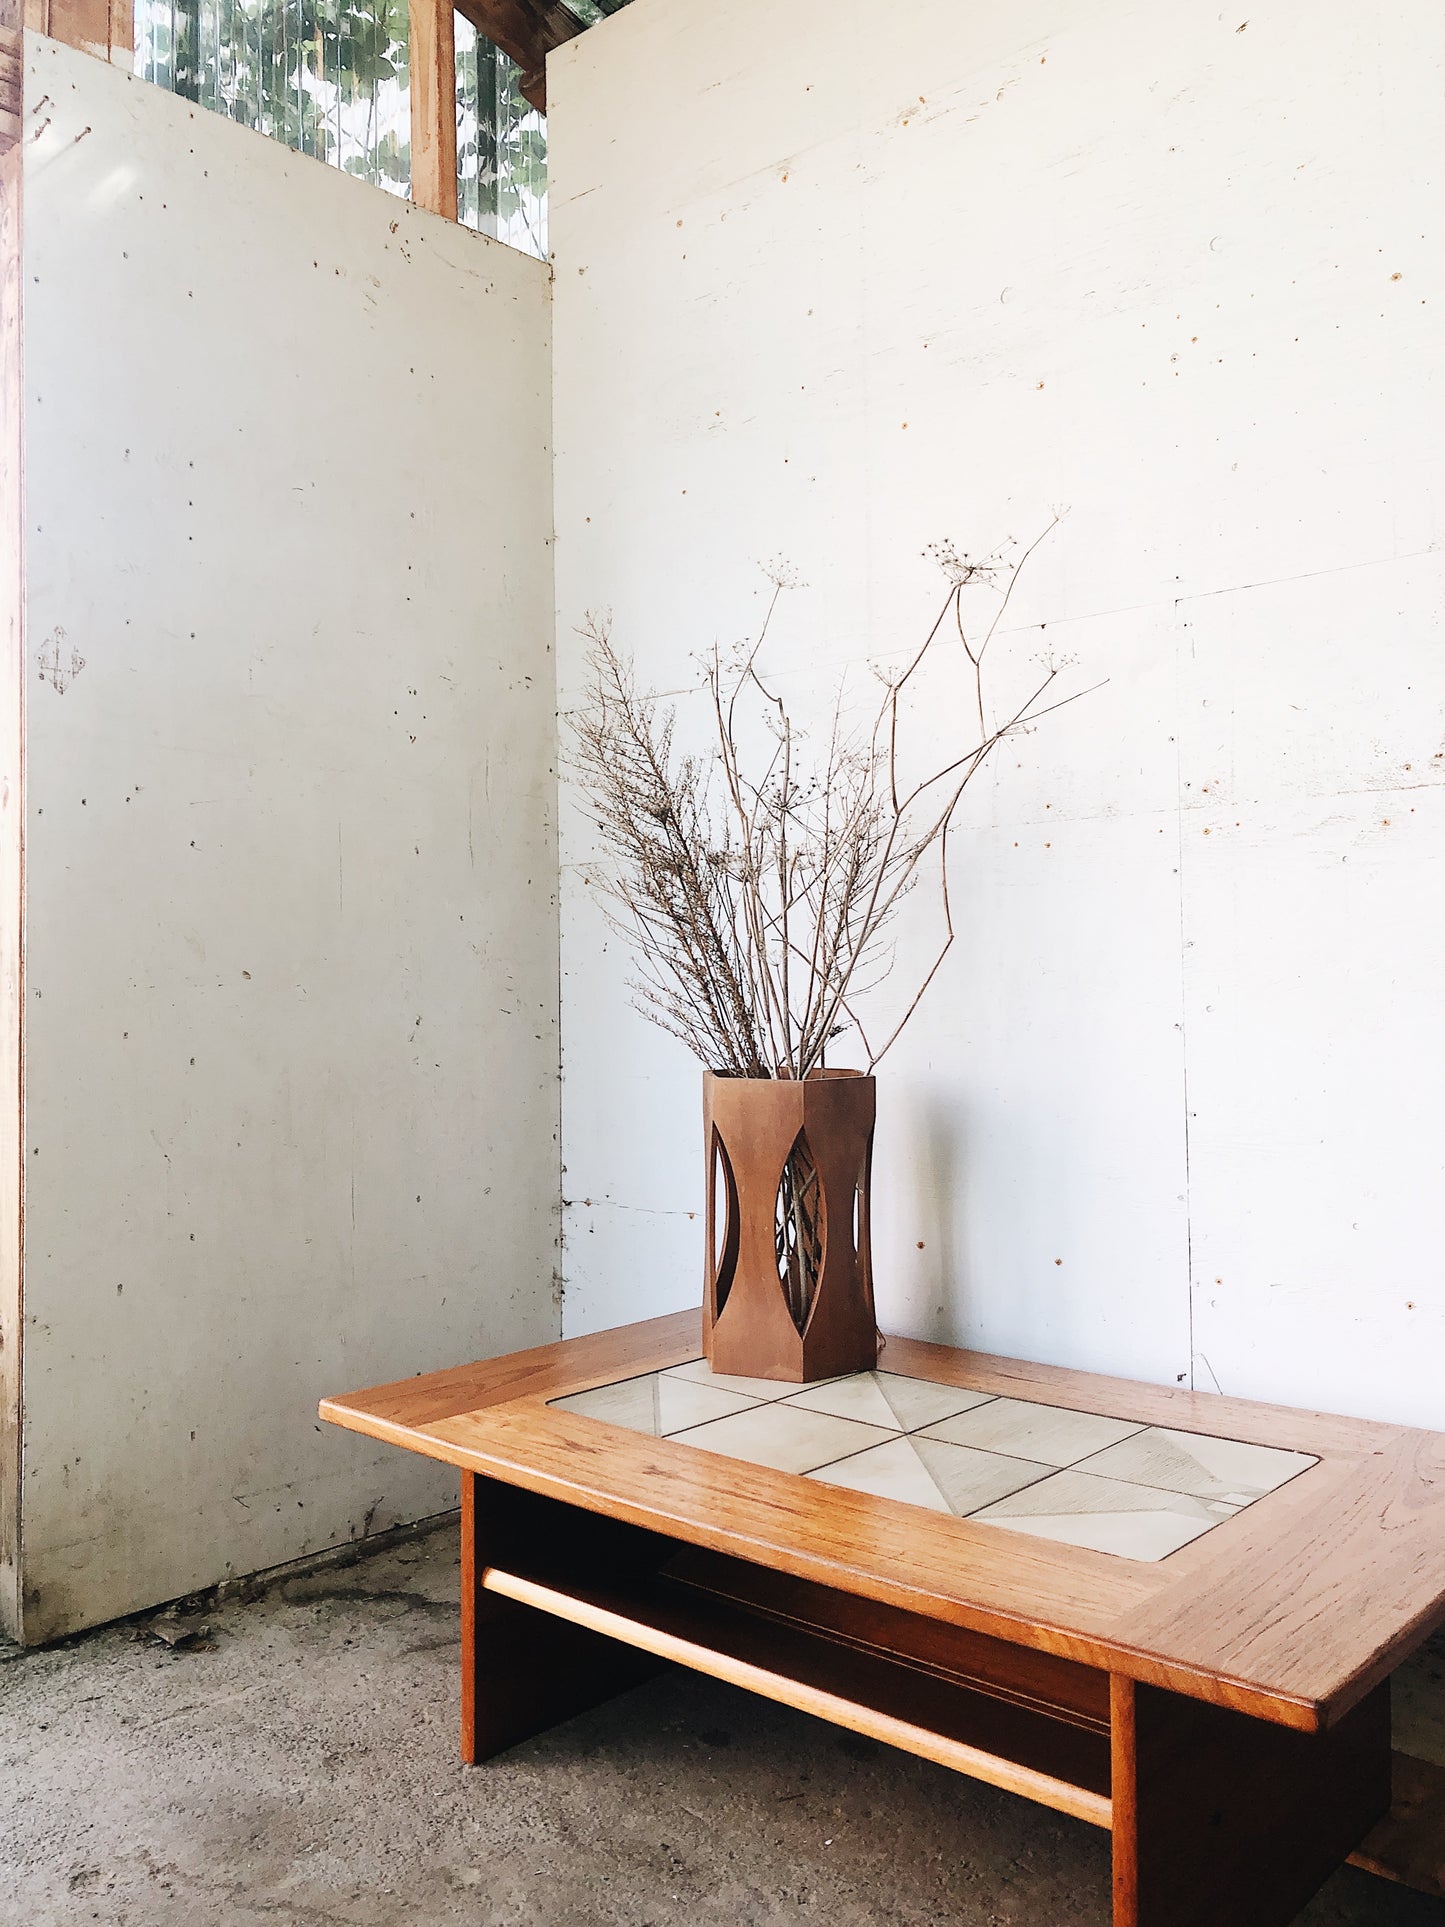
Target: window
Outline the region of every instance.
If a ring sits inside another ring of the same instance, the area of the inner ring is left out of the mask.
[[[156,84],[401,197],[411,190],[410,29],[408,0],[135,0],[136,72]],[[455,16],[458,175],[458,218],[467,225],[545,259],[547,247],[547,145],[545,117],[521,95],[519,66],[459,14]],[[627,0],[565,0],[566,9],[584,29],[620,10]]]
[[[144,77],[229,118],[403,197],[410,185],[409,22],[407,0],[136,0],[136,68]]]
[[[547,252],[547,158],[545,118],[520,94],[521,69],[459,14],[455,16],[457,87],[458,218],[461,222],[545,259]]]

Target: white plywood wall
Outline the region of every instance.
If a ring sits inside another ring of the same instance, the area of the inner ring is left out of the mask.
[[[785,554],[810,586],[787,599],[769,662],[800,702],[920,635],[940,592],[921,551],[944,537],[978,553],[1067,511],[1000,637],[1017,676],[1045,645],[1077,656],[1080,680],[1108,685],[1001,760],[973,798],[956,857],[966,933],[880,1087],[878,1278],[884,1323],[907,1332],[1126,1374],[1424,1424],[1445,1425],[1445,1051],[1445,663],[1441,645],[1445,456],[1440,357],[1444,15],[1428,0],[1381,9],[1272,0],[1228,16],[1202,0],[1028,0],[998,8],[819,0],[703,7],[639,0],[551,59],[559,679],[564,711],[581,689],[577,623],[603,608],[655,687],[692,684],[691,650],[748,633],[762,604],[761,559]],[[578,1331],[696,1301],[700,1283],[698,1070],[628,1010],[625,960],[595,911],[588,825],[563,799],[564,1231],[567,1329]],[[935,714],[964,697],[956,659]],[[920,922],[903,939],[905,966],[927,940]]]
[[[24,1553],[27,1637],[41,1638],[456,1503],[442,1469],[316,1424],[318,1396],[556,1336],[556,937],[546,268],[48,41],[29,40],[26,248],[30,648]]]

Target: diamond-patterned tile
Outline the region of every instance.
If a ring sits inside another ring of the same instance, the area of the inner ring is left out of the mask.
[[[556,1406],[629,1429],[663,1437],[735,1413],[756,1408],[757,1401],[711,1386],[673,1379],[654,1373],[550,1401]]]
[[[1224,1504],[1096,1476],[1069,1469],[1046,1478],[973,1514],[974,1520],[1047,1539],[1142,1561],[1157,1562],[1205,1533],[1239,1509]]]
[[[926,1436],[1058,1467],[1068,1466],[1144,1428],[1136,1423],[1008,1398],[1000,1398],[927,1428]]]
[[[649,1374],[549,1401],[552,1406],[628,1429],[657,1434],[656,1374]]]
[[[713,1373],[704,1358],[665,1370],[660,1376],[687,1380],[760,1400],[781,1399],[801,1388],[792,1383],[751,1377]]]
[[[675,1441],[782,1471],[804,1473],[883,1441],[888,1435],[880,1429],[830,1415],[773,1403],[763,1404],[676,1435]]]
[[[911,1438],[896,1436],[850,1457],[823,1466],[808,1474],[811,1480],[947,1513],[953,1509],[914,1449]]]
[[[989,1402],[989,1395],[896,1374],[877,1371],[853,1375],[822,1385],[811,1385],[789,1395],[786,1403],[907,1432]]]
[[[717,1374],[699,1360],[551,1401],[560,1407],[623,1427],[830,1484],[1132,1559],[1160,1560],[1318,1462],[1306,1455],[967,1390],[880,1369],[798,1387],[787,1382]]]
[[[821,1467],[808,1476],[818,1481],[962,1516],[1050,1474],[1041,1465],[912,1435],[897,1437],[841,1461]]]
[[[1082,1469],[1112,1478],[1127,1480],[1203,1499],[1220,1500],[1235,1506],[1245,1506],[1319,1462],[1309,1455],[1221,1438],[1151,1427],[1093,1456]]]
[[[911,1434],[909,1440],[957,1516],[969,1516],[981,1507],[1049,1476],[1047,1469],[1040,1464]]]

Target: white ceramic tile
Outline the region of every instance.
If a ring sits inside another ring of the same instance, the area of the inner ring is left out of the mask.
[[[656,1434],[657,1405],[655,1391],[655,1373],[618,1382],[550,1401],[552,1406],[628,1429]]]
[[[908,1440],[957,1516],[969,1516],[981,1507],[1049,1476],[1047,1468],[1037,1463],[914,1435]]]
[[[1139,1561],[1157,1562],[1235,1514],[1235,1507],[1071,1470],[1060,1472],[972,1514],[975,1521]]]
[[[1001,1398],[927,1428],[928,1437],[1061,1467],[1067,1466],[1143,1429],[1137,1423],[1007,1398]]]
[[[756,1405],[747,1411],[675,1435],[675,1441],[786,1472],[803,1473],[884,1441],[888,1435],[878,1428],[825,1414],[773,1403]]]
[[[1317,1462],[1306,1455],[974,1392],[896,1373],[865,1372],[796,1389],[784,1382],[714,1374],[702,1359],[551,1402],[611,1424],[852,1489],[1131,1559],[1157,1561]]]
[[[821,1467],[809,1476],[819,1481],[961,1516],[1049,1475],[1041,1465],[913,1436],[894,1438],[841,1461]]]
[[[989,1401],[988,1395],[890,1373],[860,1373],[825,1384],[809,1386],[789,1396],[787,1403],[894,1429],[910,1431]]]
[[[666,1435],[744,1410],[755,1409],[758,1401],[711,1386],[649,1374],[549,1402],[554,1405],[622,1427],[655,1435]]]
[[[659,1374],[655,1376],[659,1433],[667,1436],[731,1414],[758,1408],[758,1401],[716,1386],[669,1378]]]
[[[1226,1439],[1153,1427],[1107,1449],[1087,1461],[1089,1472],[1238,1506],[1247,1505],[1316,1464],[1318,1460],[1303,1454]]]
[[[762,1400],[781,1399],[802,1388],[793,1383],[743,1376],[713,1373],[704,1358],[665,1370],[663,1377],[685,1379],[723,1390]]]
[[[910,1432],[993,1401],[994,1396],[942,1383],[880,1371],[874,1375],[903,1429]]]
[[[811,1472],[808,1476],[820,1482],[947,1513],[953,1510],[907,1437],[897,1436],[855,1455]]]

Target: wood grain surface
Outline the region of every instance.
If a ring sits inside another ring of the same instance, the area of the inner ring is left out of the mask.
[[[1300,1733],[1118,1678],[1113,1691],[1113,1927],[1286,1927],[1390,1806],[1389,1688],[1382,1685],[1326,1733]]]
[[[883,1368],[994,1393],[1314,1454],[1321,1463],[1169,1558],[1151,1565],[1033,1538],[727,1459],[546,1407],[546,1399],[694,1358],[700,1350],[699,1314],[690,1312],[324,1402],[322,1417],[462,1467],[700,1547],[1308,1732],[1345,1716],[1445,1615],[1445,1439],[1439,1435],[1140,1384],[891,1337],[880,1362]]]

